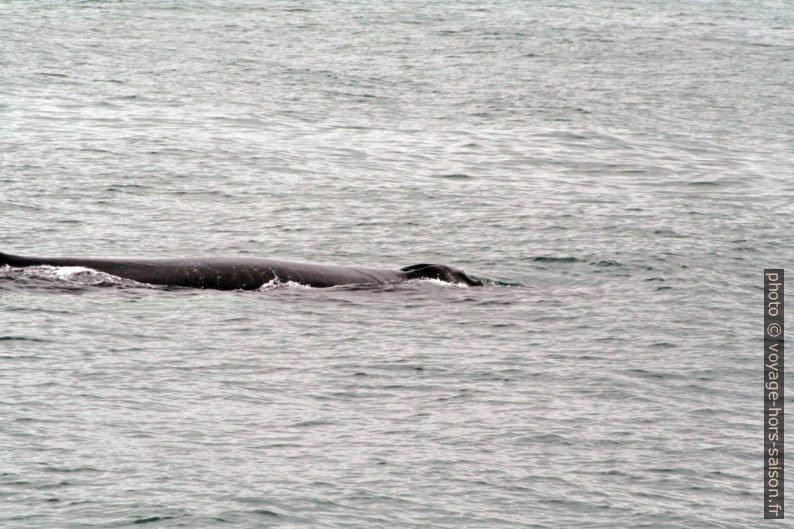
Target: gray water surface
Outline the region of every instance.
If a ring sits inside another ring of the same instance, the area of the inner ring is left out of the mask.
[[[524,286],[472,288],[424,280],[389,287],[313,289],[287,285],[249,293],[150,288],[77,269],[0,269],[0,526],[5,528],[206,527],[412,528],[741,528],[762,526],[762,268],[789,266],[794,258],[794,5],[790,2],[344,2],[92,2],[23,0],[0,3],[0,252],[38,255],[146,256],[245,255],[389,268],[434,261]]]

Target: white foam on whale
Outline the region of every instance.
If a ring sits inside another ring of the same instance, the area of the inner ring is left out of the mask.
[[[127,279],[86,267],[78,266],[62,266],[38,265],[20,269],[23,276],[37,278],[71,282],[89,286],[110,285],[143,287],[144,288],[156,288],[156,286]]]

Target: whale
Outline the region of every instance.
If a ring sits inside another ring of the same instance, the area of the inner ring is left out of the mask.
[[[290,261],[277,259],[249,257],[131,258],[53,257],[32,257],[0,253],[0,266],[7,265],[13,267],[50,266],[62,267],[69,266],[83,267],[146,284],[205,289],[232,290],[254,290],[272,282],[292,282],[303,285],[322,288],[343,285],[382,285],[402,282],[415,279],[433,279],[472,286],[482,286],[483,282],[454,267],[440,264],[418,264],[396,269],[386,269]]]

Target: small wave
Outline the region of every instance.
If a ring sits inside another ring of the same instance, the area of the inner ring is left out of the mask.
[[[78,277],[78,274],[86,274],[99,273],[91,269],[85,267],[75,266],[66,266],[62,267],[40,267],[46,269],[48,268],[53,269],[55,276],[60,279],[71,280],[74,278]],[[29,268],[28,270],[33,270],[33,268]]]
[[[450,173],[446,174],[442,174],[434,175],[440,178],[455,180],[464,180],[473,179],[473,177],[467,174],[461,173]]]
[[[481,282],[483,286],[488,287],[525,287],[527,286],[519,282],[508,280],[499,279],[495,279],[487,277],[477,276],[472,275],[473,278]]]
[[[79,466],[75,467],[63,466],[48,466],[43,470],[50,472],[62,473],[83,472],[100,472],[100,470],[94,467],[88,466]]]
[[[42,339],[22,336],[0,336],[0,341],[22,341],[43,342],[47,341]]]
[[[3,272],[0,278],[10,280],[15,283],[36,287],[53,288],[61,290],[78,290],[84,287],[150,288],[157,289],[161,287],[123,278],[85,267],[75,266],[52,266],[48,265],[32,266],[24,268],[17,268],[6,265],[2,267]]]
[[[34,273],[41,273],[43,268],[46,274],[48,271],[57,280],[89,286],[129,286],[148,287],[152,286],[132,280],[123,278],[89,268],[77,266],[69,266],[57,267],[43,266],[41,267],[30,267],[25,270]]]
[[[407,283],[428,283],[437,286],[447,288],[470,288],[467,284],[462,282],[458,283],[454,282],[450,282],[439,279],[433,278],[422,278],[420,279],[414,279],[404,282]]]
[[[274,279],[262,285],[257,289],[260,291],[269,291],[284,288],[294,288],[311,289],[311,286],[292,281],[283,282],[277,278]]]
[[[268,509],[257,509],[253,511],[253,513],[261,515],[271,517],[279,517],[279,514],[275,512]]]
[[[718,186],[722,185],[718,182],[714,181],[695,181],[693,182],[689,182],[687,185],[695,187],[703,187]]]
[[[135,524],[143,524],[162,521],[169,520],[175,518],[172,516],[152,516],[150,517],[136,519],[131,523]]]
[[[562,263],[572,263],[581,262],[579,258],[573,257],[566,257],[544,256],[537,256],[530,259],[531,261],[536,262]]]

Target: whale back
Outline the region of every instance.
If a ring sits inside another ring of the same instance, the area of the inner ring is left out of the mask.
[[[20,267],[44,265],[57,266],[77,266],[89,268],[138,282],[159,285],[229,290],[234,289],[256,289],[272,281],[297,283],[317,287],[358,284],[383,284],[399,282],[408,279],[434,279],[473,286],[481,286],[482,282],[453,267],[437,264],[417,264],[397,270],[331,265],[246,257],[170,258],[156,259],[116,258],[44,257],[29,257],[0,253],[0,264]]]
[[[326,287],[350,284],[382,284],[401,281],[405,277],[399,270],[393,270],[320,264],[247,257],[171,258],[156,259],[122,258],[38,257],[19,256],[0,253],[0,264],[21,267],[46,265],[53,266],[77,266],[89,268],[127,279],[150,284],[228,290],[240,289],[245,290],[256,289],[273,281],[285,283],[292,282],[315,287]]]

